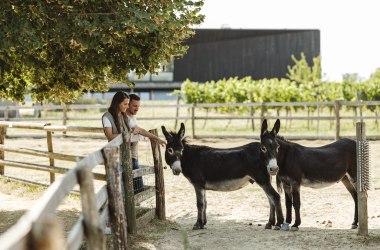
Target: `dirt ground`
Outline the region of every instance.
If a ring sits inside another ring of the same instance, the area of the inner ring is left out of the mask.
[[[193,231],[191,229],[196,220],[197,213],[195,193],[193,187],[183,175],[174,176],[169,168],[165,170],[166,213],[167,221],[161,221],[155,220],[129,239],[132,249],[160,249],[164,250],[179,249],[307,249],[380,249],[380,150],[380,141],[370,142],[371,148],[372,188],[368,193],[368,213],[369,237],[357,236],[357,230],[349,229],[354,216],[354,204],[352,198],[341,183],[322,189],[301,188],[301,215],[302,223],[298,232],[289,232],[270,230],[265,230],[264,226],[268,219],[269,212],[268,201],[264,193],[256,184],[250,185],[240,190],[226,193],[221,192],[207,191],[206,195],[208,204],[207,211],[208,222],[205,229]],[[19,185],[15,188],[6,188],[10,184],[3,181],[0,185],[0,233],[6,231],[36,200],[38,195],[25,193],[25,186]],[[66,139],[54,139],[54,152],[80,154],[84,155],[100,148],[106,143],[102,140]],[[210,139],[206,140],[190,140],[194,144],[201,144],[225,148],[244,144],[250,141],[245,139]],[[73,216],[79,213],[80,209],[78,199],[70,199],[60,209],[59,213],[68,214]],[[140,148],[140,163],[151,165],[150,144],[142,142]],[[29,147],[30,140],[12,139],[5,142],[10,145]],[[328,141],[297,141],[297,143],[309,146],[319,146],[329,143]],[[42,149],[46,149],[46,141],[33,138],[34,143]],[[285,215],[284,197],[282,193],[282,207]],[[23,175],[26,170],[19,170]]]

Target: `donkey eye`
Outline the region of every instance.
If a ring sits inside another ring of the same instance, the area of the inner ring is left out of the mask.
[[[174,152],[173,148],[168,148],[167,150],[170,155],[173,155],[174,153]]]
[[[261,146],[261,150],[264,154],[265,152],[266,154],[267,150],[265,146]]]

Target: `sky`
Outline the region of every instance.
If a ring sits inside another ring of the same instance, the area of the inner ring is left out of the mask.
[[[201,12],[205,17],[205,21],[196,28],[220,28],[224,26],[234,29],[319,29],[321,36],[321,59],[323,80],[340,81],[345,73],[358,73],[360,77],[367,79],[380,65],[380,0],[374,0],[259,0],[206,0]]]

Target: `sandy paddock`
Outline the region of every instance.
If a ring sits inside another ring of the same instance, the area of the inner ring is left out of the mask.
[[[298,232],[288,232],[269,230],[265,230],[264,226],[268,219],[269,211],[268,201],[264,193],[256,184],[250,185],[240,190],[226,193],[221,192],[207,191],[206,195],[208,204],[207,211],[208,222],[205,229],[195,231],[191,230],[197,216],[195,191],[184,175],[174,176],[169,168],[164,170],[165,176],[166,208],[167,221],[161,222],[156,220],[140,231],[137,236],[131,237],[132,248],[137,249],[226,249],[373,249],[380,249],[380,186],[379,182],[380,164],[380,141],[371,142],[371,155],[373,178],[373,188],[368,193],[369,237],[357,236],[357,230],[349,229],[353,220],[354,206],[352,198],[341,183],[322,189],[301,188],[301,215],[302,223]],[[18,217],[35,202],[36,196],[29,197],[22,192],[16,190],[4,192],[0,189],[0,225],[1,233],[12,225],[14,219]],[[58,152],[84,155],[100,148],[106,143],[102,140],[68,139],[54,139],[54,150]],[[208,145],[216,147],[230,147],[244,144],[250,141],[245,139],[210,139],[208,140],[191,140],[191,143]],[[143,164],[152,164],[149,143],[142,142],[140,160]],[[60,208],[60,213],[77,214],[80,210],[77,202],[69,201]],[[26,146],[32,140],[13,139],[6,140],[6,144],[17,146]],[[328,143],[328,141],[296,141],[301,144],[311,146],[320,146]],[[41,147],[46,147],[46,141],[34,138],[32,142]],[[285,215],[284,195],[282,194],[283,211]]]

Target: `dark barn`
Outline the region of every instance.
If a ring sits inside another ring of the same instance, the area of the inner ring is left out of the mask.
[[[303,51],[310,65],[312,65],[312,59],[320,54],[320,30],[275,30],[225,29],[195,29],[196,34],[185,42],[189,47],[187,52],[182,58],[175,58],[174,63],[174,69],[173,82],[181,82],[187,79],[194,81],[203,82],[211,80],[218,80],[223,78],[252,76],[253,79],[272,78],[281,78],[286,77],[287,70],[287,66],[294,64],[290,55],[295,55],[298,59]]]

